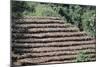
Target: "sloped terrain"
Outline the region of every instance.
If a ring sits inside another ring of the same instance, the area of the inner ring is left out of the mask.
[[[95,39],[89,36],[88,36],[86,32],[82,32],[75,26],[65,22],[65,21],[58,17],[25,17],[21,18],[14,18],[12,22],[12,54],[11,52],[12,60],[12,65],[29,65],[44,64],[61,63],[66,63],[77,62],[77,56],[78,56],[80,52],[85,52],[85,54],[89,56],[89,59],[86,61],[95,61],[96,59],[96,50],[95,52],[96,46]]]

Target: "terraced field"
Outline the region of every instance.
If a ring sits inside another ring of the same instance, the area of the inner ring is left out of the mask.
[[[81,52],[85,52],[85,54],[89,56],[89,59],[86,61],[95,61],[96,59],[96,53],[95,48],[96,50],[96,44],[95,39],[87,35],[87,33],[83,31],[84,32],[79,31],[79,29],[75,26],[68,23],[65,23],[65,21],[58,17],[26,17],[22,18],[14,18],[14,20],[12,22],[12,54],[11,52],[12,60],[12,65],[32,65],[43,64],[66,63],[77,62],[77,58],[80,53]]]

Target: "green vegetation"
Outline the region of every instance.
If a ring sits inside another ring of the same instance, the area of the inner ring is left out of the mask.
[[[46,3],[42,3],[27,1],[29,2],[25,1],[27,2],[23,1],[12,1],[12,14],[13,18],[15,16],[52,16],[63,17],[66,21],[66,22],[76,25],[78,28],[79,26],[80,31],[85,31],[90,35],[93,37],[95,37],[96,29],[95,30],[96,26],[96,7],[94,6],[78,5],[77,5],[69,4],[71,5],[67,4],[56,4]]]
[[[90,56],[88,55],[84,52],[80,52],[76,59],[78,63],[79,62],[86,62],[90,60]]]

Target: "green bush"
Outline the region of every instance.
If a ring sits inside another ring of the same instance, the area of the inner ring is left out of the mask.
[[[79,53],[76,59],[78,63],[79,62],[86,62],[90,60],[90,56],[88,55],[84,52],[79,52]]]
[[[96,33],[96,14],[94,10],[89,10],[83,14],[82,17],[82,22],[83,28],[87,33],[88,31],[88,34],[94,37],[95,37]]]
[[[43,5],[39,4],[39,5],[35,7],[35,16],[59,16],[59,15],[55,10],[54,12],[53,8],[47,5]]]

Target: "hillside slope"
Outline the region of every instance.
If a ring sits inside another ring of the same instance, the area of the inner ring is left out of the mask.
[[[65,21],[58,17],[24,17],[22,18],[14,18],[12,22],[12,51],[11,55],[12,57],[12,65],[26,65],[43,64],[61,63],[66,63],[77,62],[77,58],[80,54],[80,52],[84,52],[85,54],[85,55],[89,56],[88,60],[85,61],[95,61],[96,59],[96,53],[95,48],[96,50],[96,44],[95,39],[89,36],[88,36],[86,32],[83,32],[79,31],[79,29],[73,25],[69,24],[70,23],[65,23]]]

